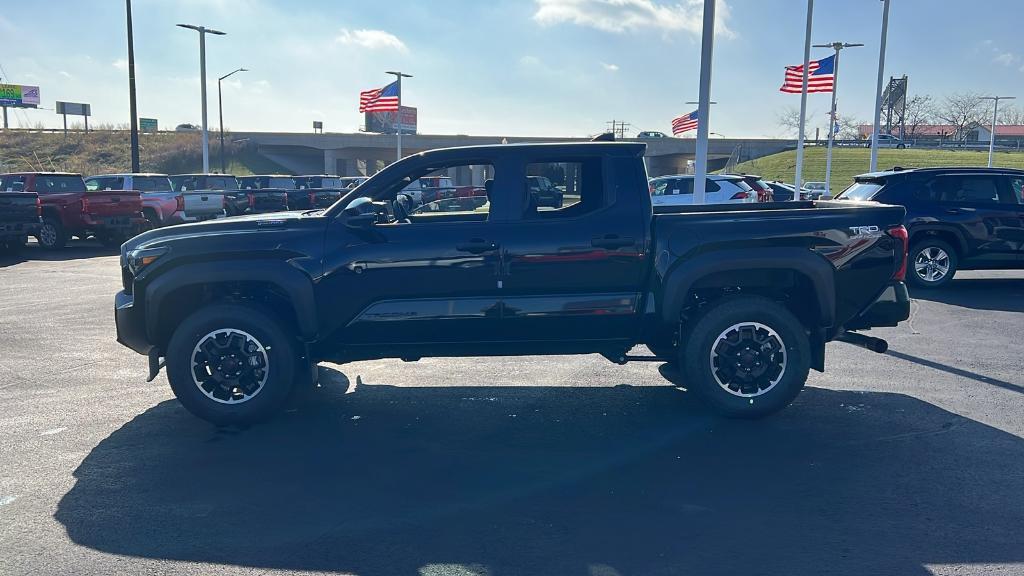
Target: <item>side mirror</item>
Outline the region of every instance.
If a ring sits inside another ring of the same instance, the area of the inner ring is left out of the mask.
[[[377,219],[377,215],[374,213],[362,213],[351,215],[349,215],[346,210],[346,216],[345,225],[350,228],[357,229],[367,229],[373,226]]]

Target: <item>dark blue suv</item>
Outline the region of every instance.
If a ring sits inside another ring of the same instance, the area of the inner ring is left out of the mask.
[[[942,286],[952,280],[957,270],[978,269],[1020,269],[1024,267],[1024,170],[993,168],[944,168],[902,169],[859,175],[851,186],[836,197],[840,200],[865,201],[869,200],[904,206],[907,210],[905,225],[911,237],[907,278],[913,286],[926,288]]]

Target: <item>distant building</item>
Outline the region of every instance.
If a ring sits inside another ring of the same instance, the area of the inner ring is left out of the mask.
[[[935,124],[912,126],[907,126],[904,140],[915,141],[961,142],[969,144],[987,143],[991,136],[991,126],[977,123],[970,123],[963,131],[962,138],[956,138],[956,126],[947,124]],[[1024,146],[1024,125],[996,125],[996,141],[1002,145],[1019,146]],[[859,125],[858,130],[860,139],[869,139],[872,131],[872,125]]]

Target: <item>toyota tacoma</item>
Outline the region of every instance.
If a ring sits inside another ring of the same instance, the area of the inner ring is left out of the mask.
[[[165,365],[172,391],[189,411],[215,424],[244,424],[270,416],[283,407],[292,393],[315,384],[315,363],[395,358],[411,361],[433,356],[599,354],[616,363],[645,360],[675,365],[665,372],[720,413],[737,417],[761,417],[787,406],[804,386],[809,369],[824,370],[826,343],[839,339],[883,352],[886,342],[857,331],[896,325],[908,317],[910,305],[904,281],[907,239],[902,206],[830,201],[743,205],[651,206],[642,143],[595,142],[591,143],[499,145],[435,150],[412,155],[387,167],[327,209],[241,217],[148,231],[121,246],[122,288],[114,302],[118,342],[149,358],[151,381]],[[425,176],[460,175],[466,179],[484,178],[486,196],[467,204],[419,205],[402,190]],[[561,208],[538,206],[529,186],[530,177],[543,175],[566,190]],[[641,343],[652,355],[630,354]]]

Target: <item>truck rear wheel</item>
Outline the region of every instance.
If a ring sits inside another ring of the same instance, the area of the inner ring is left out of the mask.
[[[38,234],[37,238],[41,247],[48,250],[54,250],[64,248],[67,243],[67,235],[61,223],[58,219],[51,216],[44,218]]]
[[[213,304],[201,309],[185,319],[172,335],[166,354],[167,376],[175,395],[189,412],[216,425],[243,425],[255,423],[273,415],[286,404],[292,389],[296,363],[295,340],[281,322],[258,308],[239,304]]]
[[[760,296],[738,296],[721,300],[699,317],[681,347],[680,360],[689,388],[716,411],[729,417],[750,418],[762,417],[786,407],[804,387],[809,371],[810,348],[808,335],[800,321],[788,310],[774,301]]]

